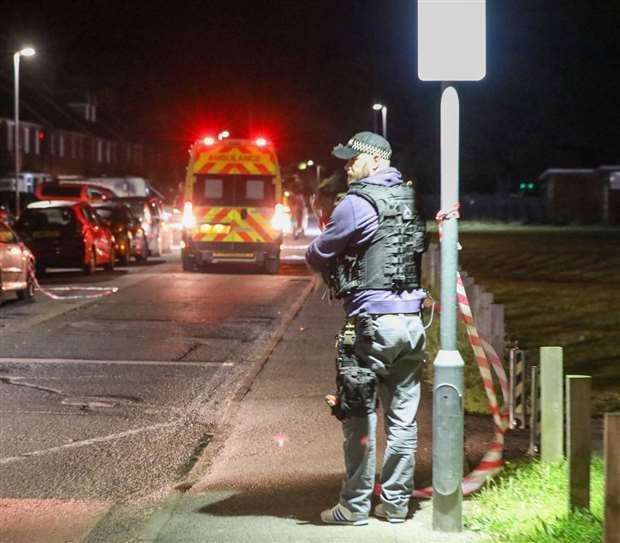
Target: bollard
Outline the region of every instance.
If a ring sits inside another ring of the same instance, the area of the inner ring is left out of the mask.
[[[540,403],[540,391],[537,366],[532,366],[530,369],[530,421],[529,446],[526,454],[530,456],[535,456],[538,454],[539,432],[540,426],[539,421],[540,411],[539,407]]]
[[[515,392],[514,421],[515,426],[519,429],[523,429],[526,427],[525,420],[525,357],[525,352],[519,349],[516,353],[515,376]]]
[[[568,467],[569,509],[573,510],[577,508],[589,509],[590,503],[590,476],[591,454],[591,377],[582,375],[567,375],[566,380],[566,453],[568,461]]]
[[[540,347],[540,375],[541,397],[541,460],[546,463],[559,462],[563,457],[563,351],[561,347]]]
[[[620,543],[620,412],[614,413],[606,413],[604,421],[605,488],[604,525],[604,530],[603,543]]]
[[[509,429],[525,429],[525,424],[524,388],[525,376],[525,359],[523,351],[515,347],[510,349],[509,358]]]

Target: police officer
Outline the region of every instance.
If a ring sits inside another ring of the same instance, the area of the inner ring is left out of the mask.
[[[424,354],[425,334],[420,315],[424,293],[420,288],[419,258],[425,247],[425,225],[416,210],[414,189],[411,182],[404,182],[399,171],[390,166],[391,146],[382,136],[371,132],[361,132],[354,135],[346,145],[339,144],[331,151],[334,156],[347,161],[345,167],[349,186],[346,197],[338,204],[324,230],[309,246],[305,259],[311,268],[326,277],[336,296],[343,300],[347,319],[345,341],[352,331],[352,359],[375,380],[364,382],[364,387],[356,392],[360,374],[347,384],[344,374],[338,375],[339,395],[337,399],[345,408],[338,418],[343,421],[345,473],[339,501],[335,506],[321,513],[322,521],[329,524],[364,525],[368,522],[375,476],[377,397],[382,407],[387,443],[380,478],[381,488],[380,502],[375,509],[375,516],[393,523],[405,521],[412,489],[417,435],[416,416],[420,399],[420,384]]]

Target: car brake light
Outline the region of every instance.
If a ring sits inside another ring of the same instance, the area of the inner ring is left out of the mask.
[[[196,225],[196,218],[193,212],[193,207],[191,202],[185,202],[183,212],[183,226],[188,229],[194,228]]]

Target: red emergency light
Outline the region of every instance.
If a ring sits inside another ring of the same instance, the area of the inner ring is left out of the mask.
[[[211,136],[207,136],[203,138],[202,141],[204,145],[209,146],[213,145],[215,142],[215,138]]]
[[[257,139],[256,137],[255,144],[259,147],[263,147],[267,145],[267,141],[266,138],[262,137],[258,137]]]

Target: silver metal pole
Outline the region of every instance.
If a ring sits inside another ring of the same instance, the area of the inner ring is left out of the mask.
[[[19,126],[19,71],[20,53],[18,52],[13,55],[14,61],[14,142],[15,164],[15,215],[18,219],[20,215],[20,197],[19,186],[20,164],[20,149]]]
[[[382,118],[382,129],[383,137],[387,139],[387,107],[383,106],[381,110]]]
[[[515,366],[516,348],[511,348],[509,354],[509,386],[508,390],[509,418],[509,428],[514,430],[515,424],[514,414],[515,412]]]
[[[463,385],[464,362],[457,348],[457,306],[456,287],[458,263],[458,224],[455,217],[443,221],[443,234],[441,242],[441,301],[440,332],[441,348],[434,362],[433,429],[433,529],[446,532],[462,532],[463,425]],[[459,105],[458,94],[453,86],[444,83],[442,87],[441,108],[441,209],[447,212],[453,209],[459,200]]]

